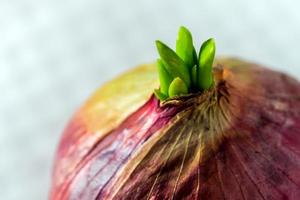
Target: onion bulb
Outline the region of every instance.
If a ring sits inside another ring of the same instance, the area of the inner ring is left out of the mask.
[[[160,41],[156,42],[160,57],[156,63],[141,65],[123,74],[101,87],[75,114],[64,131],[56,155],[50,196],[50,200],[139,199],[201,199],[205,200],[234,199],[268,199],[283,199],[300,200],[300,83],[286,74],[269,69],[264,66],[234,58],[214,58],[215,50],[214,40],[210,39],[203,43],[198,56],[192,42],[191,33],[184,27],[180,27],[175,52]]]

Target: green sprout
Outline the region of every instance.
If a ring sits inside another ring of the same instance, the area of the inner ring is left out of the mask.
[[[179,28],[178,37],[176,43],[176,52],[174,51],[161,41],[156,41],[156,46],[160,57],[157,61],[157,67],[159,78],[160,88],[155,90],[154,92],[157,98],[162,101],[175,96],[185,95],[192,92],[205,91],[213,86],[213,82],[212,67],[215,55],[215,44],[214,39],[209,39],[203,43],[200,49],[198,58],[193,43],[192,35],[188,29],[183,26]]]

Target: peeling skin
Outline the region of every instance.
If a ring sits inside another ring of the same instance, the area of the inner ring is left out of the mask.
[[[65,130],[57,153],[50,196],[51,200],[74,199],[152,199],[270,199],[300,199],[300,83],[287,75],[267,69],[258,65],[230,58],[216,60],[214,72],[215,86],[210,90],[200,93],[174,98],[161,104],[151,93],[158,82],[152,75],[154,66],[140,67],[126,74],[107,84],[104,89],[100,89],[74,117]],[[128,97],[125,92],[118,96],[118,101],[123,102],[113,114],[109,110],[116,102],[107,97],[99,97],[111,84],[126,91],[133,87],[136,92],[142,92],[142,96]],[[129,82],[128,74],[132,77],[135,72],[145,84],[135,87]],[[136,104],[126,109],[130,103]],[[153,85],[150,89],[147,84]]]

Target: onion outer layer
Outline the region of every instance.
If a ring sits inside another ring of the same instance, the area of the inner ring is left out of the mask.
[[[106,84],[77,112],[65,130],[57,153],[53,176],[53,181],[50,199],[218,199],[300,199],[300,83],[288,76],[265,68],[261,66],[236,59],[226,58],[215,60],[216,71],[215,78],[216,86],[204,93],[189,95],[160,104],[151,94],[158,84],[154,65],[147,65],[139,67]]]

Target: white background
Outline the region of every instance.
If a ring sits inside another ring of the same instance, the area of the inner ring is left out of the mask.
[[[72,0],[68,1],[58,0],[0,0],[0,198],[4,200],[16,199],[37,200],[47,199],[50,177],[50,171],[54,153],[62,129],[74,111],[99,85],[132,66],[156,59],[157,55],[153,40],[160,39],[174,47],[178,26],[185,25],[192,31],[197,45],[206,38],[213,37],[217,40],[217,55],[234,55],[258,62],[286,72],[300,78],[299,54],[300,50],[300,2],[289,0],[253,0],[249,1],[233,0],[197,0],[193,1],[155,0]]]

